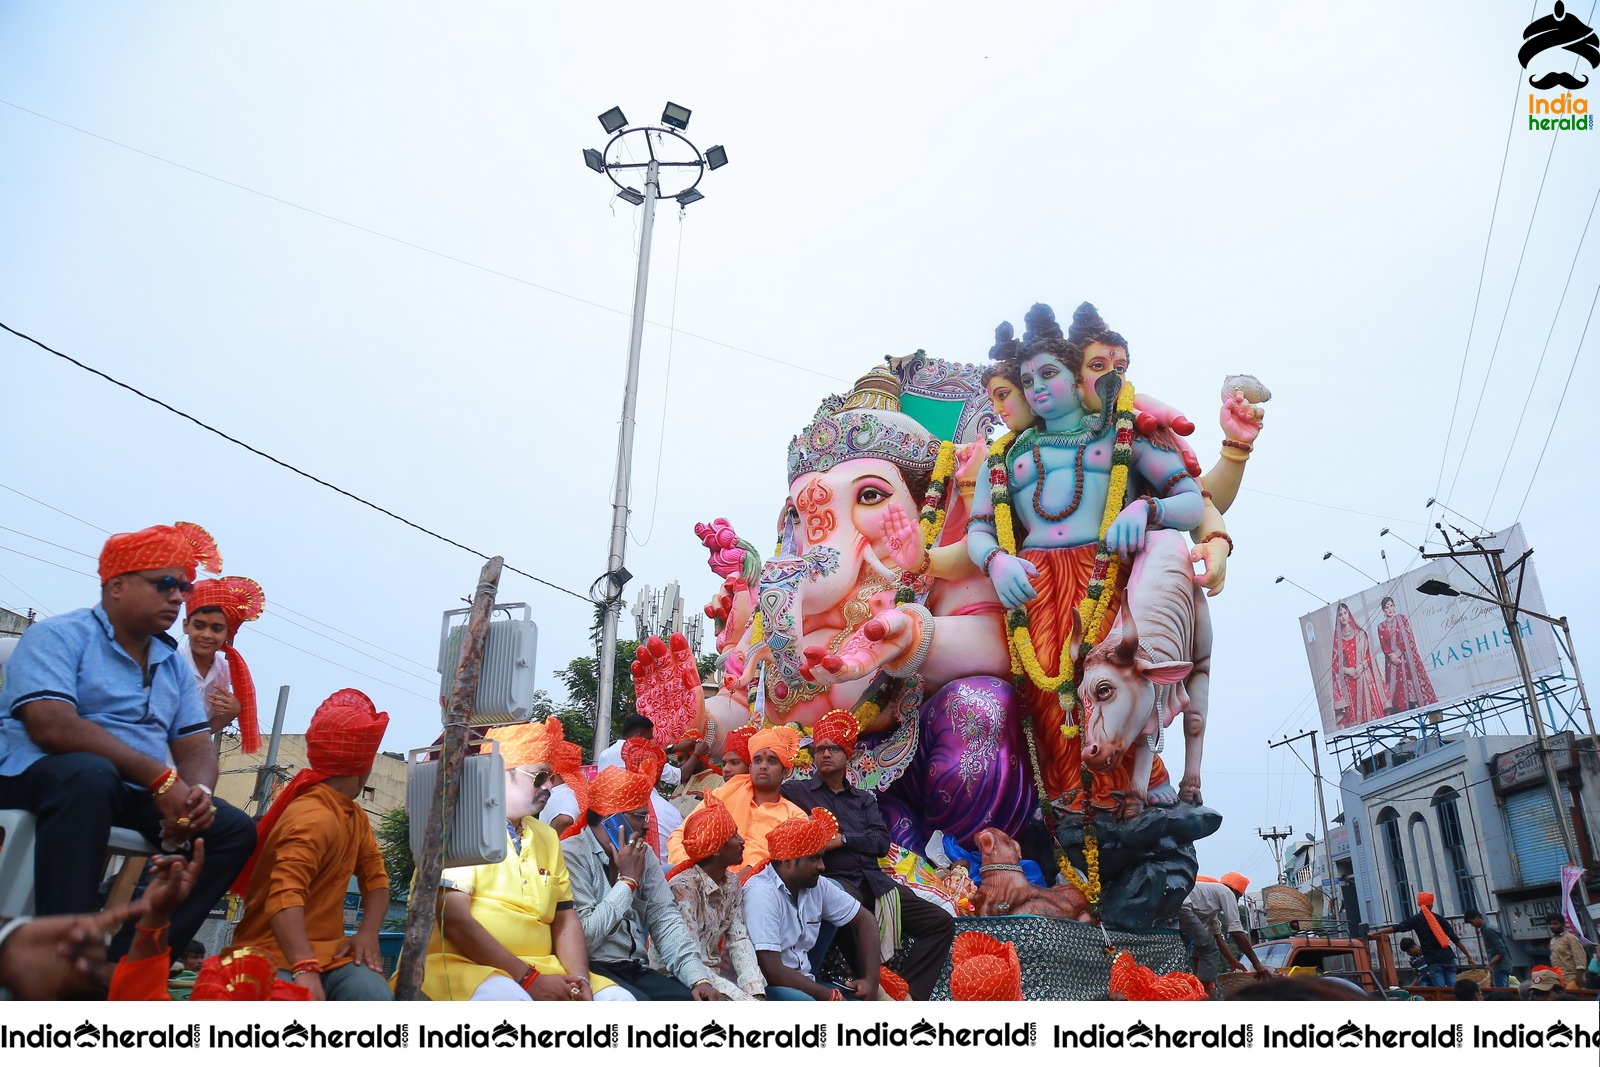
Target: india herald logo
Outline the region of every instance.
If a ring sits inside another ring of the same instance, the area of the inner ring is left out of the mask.
[[[1587,63],[1592,70],[1600,66],[1600,36],[1574,14],[1567,11],[1563,2],[1557,0],[1551,14],[1532,21],[1523,31],[1524,42],[1518,52],[1519,63],[1525,70],[1534,58],[1550,50],[1559,49],[1572,53]],[[1558,87],[1575,90],[1585,88],[1589,77],[1562,70],[1553,70],[1540,74],[1530,75],[1529,82],[1535,89],[1545,90]],[[1565,62],[1565,56],[1556,57]]]

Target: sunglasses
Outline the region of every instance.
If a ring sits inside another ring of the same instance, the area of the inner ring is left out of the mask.
[[[516,768],[515,772],[523,775],[532,779],[536,789],[544,786],[552,776],[552,772],[548,771],[531,772],[524,768]]]
[[[149,583],[160,593],[168,594],[175,590],[180,592],[186,596],[194,591],[194,584],[183,579],[168,575],[155,578],[135,571],[136,576]]]

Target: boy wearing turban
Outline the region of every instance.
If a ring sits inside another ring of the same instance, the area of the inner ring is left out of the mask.
[[[888,854],[891,842],[874,793],[854,787],[846,779],[846,769],[859,735],[859,723],[850,711],[836,710],[820,718],[812,730],[813,776],[805,781],[790,779],[783,786],[784,796],[803,808],[825,808],[835,817],[840,832],[825,845],[830,878],[866,907],[877,912],[896,940],[909,939],[913,945],[899,971],[916,1001],[930,998],[955,936],[953,915],[888,877],[877,861]],[[822,941],[831,940],[832,930],[824,930]]]
[[[242,624],[259,619],[266,605],[261,585],[248,578],[234,576],[197,582],[186,600],[184,639],[179,647],[200,688],[212,733],[220,739],[221,731],[237,718],[240,730],[241,748],[247,754],[253,754],[261,748],[255,686],[247,665],[233,644]]]
[[[1470,952],[1449,923],[1433,913],[1434,894],[1420,891],[1416,897],[1419,910],[1414,915],[1394,925],[1372,931],[1373,936],[1404,931],[1416,934],[1420,951],[1415,958],[1420,985],[1452,988],[1457,978],[1457,961],[1454,946],[1459,947],[1465,957],[1469,968],[1474,966]]]
[[[714,797],[685,819],[681,841],[686,858],[666,873],[666,883],[714,986],[730,1000],[765,999],[765,982],[744,922],[742,890],[736,868],[742,863],[744,843],[731,814]],[[731,967],[735,981],[730,981],[719,973],[725,958]]]
[[[248,947],[270,958],[283,977],[307,988],[316,1000],[391,1000],[377,937],[389,903],[389,884],[382,857],[365,810],[357,800],[373,766],[389,720],[366,695],[352,688],[335,692],[318,708],[306,733],[308,764],[284,789],[258,825],[259,845],[233,889],[245,897],[245,914],[234,935],[235,947]],[[361,926],[351,939],[344,936],[344,899],[352,874],[358,881],[365,908]]]
[[[631,994],[602,976],[590,973],[588,954],[568,870],[556,831],[537,818],[548,798],[553,768],[549,760],[563,742],[547,721],[494,728],[486,736],[499,744],[504,764],[508,849],[501,862],[446,869],[441,874],[442,920],[434,930],[427,951],[422,992],[431,1000],[555,1001],[634,1000]]]
[[[590,969],[627,989],[638,1000],[721,1000],[726,998],[714,987],[666,886],[659,860],[647,841],[650,799],[657,796],[654,787],[656,761],[645,757],[637,771],[616,767],[605,768],[591,785],[585,831],[561,842],[588,951]],[[618,815],[625,817],[623,840],[614,842],[603,821]],[[670,976],[650,967],[647,946],[665,963]]]
[[[790,819],[768,833],[769,860],[760,864],[745,880],[743,892],[746,923],[771,1000],[810,1000],[875,999],[879,984],[880,950],[877,924],[872,915],[834,881],[821,875],[826,868],[824,853],[827,844],[838,832],[838,825],[826,809],[816,807],[810,815]],[[841,986],[817,982],[810,959],[824,922],[853,931],[856,951],[855,970],[860,976]]]
[[[766,838],[769,831],[786,820],[804,816],[804,810],[782,796],[782,785],[792,769],[800,744],[800,736],[796,730],[786,727],[773,727],[758,731],[748,740],[751,757],[749,774],[737,776],[710,794],[730,813],[745,844],[742,863],[751,868],[767,858]],[[668,860],[675,867],[688,857],[683,846],[681,825],[668,839]]]
[[[196,837],[205,839],[208,861],[189,896],[173,914],[171,939],[186,945],[255,847],[255,829],[244,813],[211,796],[219,769],[199,691],[168,630],[175,622],[199,566],[221,568],[215,542],[197,525],[182,523],[111,536],[99,558],[100,604],[41,620],[25,631],[6,664],[6,686],[0,697],[0,808],[24,808],[36,816],[35,900],[40,916],[94,912],[112,826],[128,827],[171,848],[186,848]],[[132,934],[128,928],[112,949],[116,957]]]

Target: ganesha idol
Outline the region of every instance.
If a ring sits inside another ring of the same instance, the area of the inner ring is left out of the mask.
[[[857,785],[876,790],[894,841],[920,853],[935,829],[968,845],[987,826],[1016,834],[1033,808],[1033,789],[1010,672],[1002,609],[990,584],[959,545],[964,531],[954,448],[900,410],[901,382],[887,369],[866,374],[848,396],[829,398],[788,448],[789,489],[778,522],[778,551],[763,564],[722,520],[697,528],[725,585],[706,610],[718,627],[718,651],[726,656],[722,687],[707,703],[707,712],[721,730],[760,721],[808,728],[830,710],[853,710],[864,728],[850,775]],[[969,365],[972,380],[963,384],[968,438],[986,431],[995,419]],[[948,520],[941,506],[920,522],[924,505],[948,502],[957,510]],[[981,451],[970,447],[962,455],[970,468]]]

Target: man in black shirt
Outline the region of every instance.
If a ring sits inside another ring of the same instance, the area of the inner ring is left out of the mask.
[[[1483,953],[1485,967],[1490,971],[1493,988],[1508,988],[1511,971],[1510,949],[1503,933],[1493,926],[1487,924],[1481,912],[1475,908],[1469,908],[1464,912],[1463,921],[1478,932]]]
[[[832,711],[817,722],[812,731],[813,775],[809,780],[784,782],[783,797],[807,810],[822,806],[835,816],[840,832],[825,846],[826,875],[878,915],[898,910],[898,936],[910,945],[900,971],[914,1000],[928,1000],[954,940],[954,920],[950,914],[894,881],[880,867],[877,860],[889,852],[890,838],[874,794],[851,786],[845,778],[849,757],[859,735],[859,724],[849,711]]]

